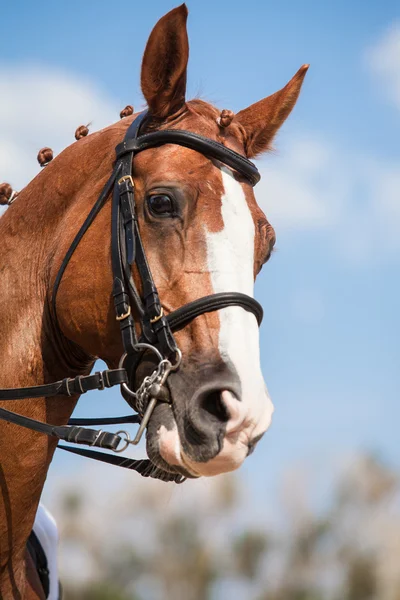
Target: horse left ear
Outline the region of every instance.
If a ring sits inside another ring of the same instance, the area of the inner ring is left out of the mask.
[[[235,121],[240,123],[245,130],[246,136],[245,148],[247,156],[251,158],[269,149],[273,138],[292,110],[298,98],[303,81],[309,65],[303,65],[295,75],[284,88],[243,110],[236,114]]]
[[[186,26],[188,11],[186,5],[182,4],[165,15],[158,21],[151,33],[144,52],[141,71],[141,88],[152,116],[162,119],[175,114],[185,105],[186,78],[189,48]]]

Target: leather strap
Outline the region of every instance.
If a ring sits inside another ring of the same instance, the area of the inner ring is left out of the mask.
[[[109,464],[136,471],[137,472],[144,477],[149,477],[159,479],[168,482],[183,483],[186,479],[183,475],[170,473],[157,468],[150,460],[146,459],[138,460],[101,452],[97,452],[81,448],[70,447],[62,445],[58,445],[59,448],[66,451]]]
[[[68,421],[68,425],[81,425],[85,426],[90,425],[101,425],[120,424],[124,424],[128,423],[131,424],[135,424],[140,423],[141,417],[137,414],[130,415],[119,417],[113,417],[91,418],[73,418]]]
[[[0,407],[0,418],[14,424],[16,424],[61,440],[73,443],[99,447],[111,450],[116,450],[121,440],[121,437],[113,433],[73,426],[58,426],[50,425],[10,411]]]
[[[136,222],[135,226],[136,240],[136,263],[141,280],[143,289],[142,293],[143,297],[144,313],[141,320],[142,332],[148,343],[156,345],[165,358],[174,358],[177,351],[177,346],[171,331],[167,318],[163,315],[161,302],[145,253],[138,226]]]
[[[148,110],[144,110],[136,116],[129,126],[124,137],[124,141],[127,140],[137,138],[139,134],[140,129],[143,127],[144,123],[148,120],[150,116]]]
[[[171,328],[174,332],[184,327],[196,317],[207,312],[211,312],[232,306],[239,306],[250,312],[252,312],[256,318],[259,326],[263,318],[263,310],[261,305],[253,298],[245,294],[234,292],[222,292],[203,297],[186,304],[168,315],[167,318]]]
[[[125,352],[129,355],[135,354],[135,344],[137,343],[131,306],[129,302],[132,295],[136,308],[141,309],[140,316],[142,334],[147,342],[158,346],[160,351],[165,358],[176,357],[177,347],[167,320],[162,314],[161,302],[146,257],[136,217],[136,213],[134,190],[132,175],[133,152],[126,152],[123,156],[119,157],[120,169],[118,177],[114,185],[112,216],[112,233],[111,238],[112,262],[114,281],[114,300]],[[136,137],[139,133],[142,124],[146,117],[146,113],[142,113],[131,125],[126,132],[125,140]],[[142,297],[139,304],[137,300],[139,296],[131,276],[131,266],[135,261],[142,286]],[[119,312],[119,307],[122,302],[123,312]]]
[[[20,388],[0,389],[0,401],[7,400],[17,400],[31,398],[49,397],[62,395],[67,396],[80,395],[92,390],[101,390],[125,383],[128,383],[128,377],[125,369],[113,369],[84,376],[80,374],[74,378],[67,378],[53,383],[36,386]]]
[[[58,288],[65,270],[73,254],[88,228],[92,223],[107,199],[111,191],[120,168],[120,164],[117,164],[114,169],[109,179],[105,185],[98,199],[87,216],[75,237],[64,258],[56,277],[52,294],[52,307],[55,318],[56,318],[56,299]]]
[[[248,180],[254,187],[260,180],[260,174],[256,166],[247,158],[218,142],[192,132],[181,130],[167,130],[167,129],[141,135],[135,138],[126,139],[116,147],[117,158],[121,158],[127,153],[137,153],[149,148],[171,143],[180,145],[191,149],[201,153],[206,156],[216,159],[237,171]]]
[[[111,229],[111,252],[113,279],[113,294],[116,316],[120,329],[124,350],[128,354],[133,353],[137,340],[131,304],[125,277],[124,261],[126,257],[126,237],[127,235],[131,256],[133,261],[134,243],[134,220],[132,192],[123,182],[130,181],[123,178],[131,176],[131,158],[127,157],[120,161],[118,178],[115,182],[112,200]],[[125,196],[124,205],[124,223],[121,222],[121,211],[120,188],[122,184]],[[129,231],[124,233],[124,225],[129,225]]]

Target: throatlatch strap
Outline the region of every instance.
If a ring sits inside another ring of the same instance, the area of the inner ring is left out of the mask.
[[[65,270],[69,262],[79,243],[106,201],[111,191],[120,168],[119,162],[115,167],[110,177],[104,187],[98,199],[87,216],[81,227],[75,237],[65,256],[58,272],[56,278],[53,288],[52,297],[52,307],[55,318],[56,318],[56,300],[58,288]]]

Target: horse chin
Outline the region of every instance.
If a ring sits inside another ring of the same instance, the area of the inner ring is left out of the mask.
[[[171,405],[164,402],[156,405],[147,428],[146,441],[146,448],[148,456],[151,462],[159,468],[170,473],[178,473],[187,478],[196,478],[200,476],[191,469],[186,467],[182,461],[173,459],[169,460],[165,455],[163,457],[160,445],[160,431],[164,431],[168,434],[173,434],[177,428]]]

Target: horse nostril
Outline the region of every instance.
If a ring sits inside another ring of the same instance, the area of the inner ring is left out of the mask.
[[[203,411],[207,413],[220,422],[225,423],[229,421],[230,416],[227,408],[224,403],[222,399],[222,390],[210,390],[201,397],[200,403],[200,407]]]

